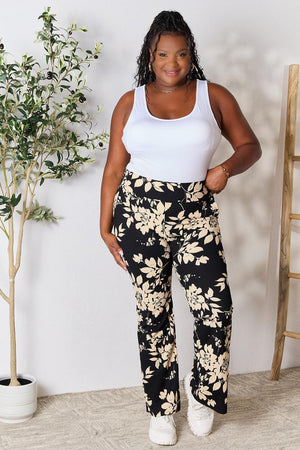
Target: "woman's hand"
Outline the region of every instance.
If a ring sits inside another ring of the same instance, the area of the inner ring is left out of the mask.
[[[127,268],[125,263],[122,258],[123,252],[117,241],[116,237],[111,233],[104,233],[106,234],[102,234],[102,238],[113,256],[117,264],[122,267],[127,272]]]
[[[222,191],[225,187],[227,183],[228,179],[228,178],[225,172],[221,166],[220,165],[208,170],[205,182],[206,187],[214,194],[214,193],[218,193]]]

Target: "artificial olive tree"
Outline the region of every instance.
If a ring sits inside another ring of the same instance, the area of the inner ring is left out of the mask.
[[[50,13],[50,8],[46,8],[39,18],[44,22],[42,28],[37,34],[37,39],[43,46],[44,62],[38,61],[31,56],[24,54],[21,62],[11,62],[4,43],[0,40],[0,229],[8,240],[8,267],[9,289],[6,294],[4,289],[0,289],[0,294],[9,307],[11,358],[11,386],[19,385],[16,366],[15,297],[15,281],[21,262],[23,236],[25,223],[29,220],[57,221],[52,210],[38,203],[37,197],[39,188],[44,189],[50,179],[62,180],[76,174],[85,164],[93,162],[91,152],[95,149],[102,148],[107,139],[107,133],[96,134],[92,130],[94,117],[85,110],[89,98],[85,72],[90,63],[97,61],[103,44],[96,43],[93,49],[83,50],[78,40],[79,33],[86,32],[86,28],[78,28],[74,22],[68,29],[58,28],[55,24],[55,15]]]

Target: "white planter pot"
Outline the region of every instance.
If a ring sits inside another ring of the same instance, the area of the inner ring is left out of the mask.
[[[17,376],[21,384],[20,386],[8,386],[6,380],[10,380],[10,375],[0,377],[0,421],[7,423],[16,423],[23,422],[30,419],[33,415],[37,408],[37,383],[35,378],[30,375],[21,374]]]

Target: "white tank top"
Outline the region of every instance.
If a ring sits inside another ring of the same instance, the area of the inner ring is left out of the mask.
[[[131,156],[127,169],[142,176],[165,182],[171,182],[184,183],[204,180],[212,157],[221,139],[221,131],[216,121],[211,108],[208,93],[207,81],[197,80],[196,89],[196,99],[194,107],[190,114],[176,119],[161,119],[154,116],[148,110],[145,93],[145,86],[141,86],[135,89],[133,107],[123,131],[122,140],[127,151]]]

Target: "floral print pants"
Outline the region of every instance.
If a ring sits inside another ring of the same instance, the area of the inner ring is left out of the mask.
[[[194,318],[194,359],[191,380],[191,391],[196,400],[222,414],[227,413],[227,388],[231,326],[232,304],[218,220],[218,208],[213,195],[203,182],[181,183],[160,182],[130,172],[126,169],[114,199],[113,211],[114,219],[113,231],[124,253],[124,259],[134,287],[138,320],[138,338],[143,382],[147,411],[154,416],[168,415],[180,410],[180,400],[177,353],[173,307],[171,293],[171,278],[173,265],[185,291],[190,310]]]

